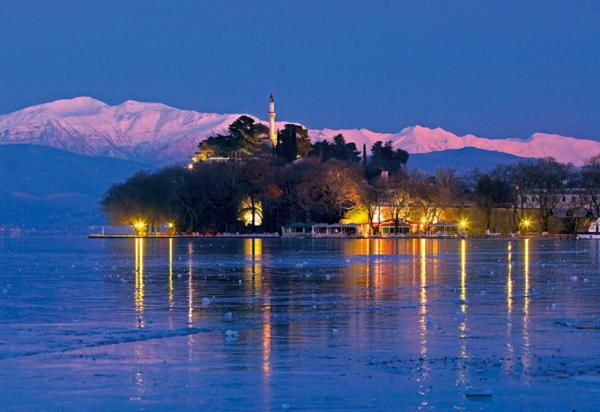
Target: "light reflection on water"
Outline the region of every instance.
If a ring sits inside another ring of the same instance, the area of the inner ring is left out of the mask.
[[[156,395],[156,388],[163,386],[161,371],[150,366],[162,362],[182,368],[172,378],[183,385],[187,400],[218,389],[214,396],[218,405],[225,406],[235,397],[252,399],[262,409],[278,409],[294,393],[317,399],[334,398],[334,406],[384,406],[395,385],[412,394],[410,409],[468,407],[462,394],[474,388],[495,387],[495,399],[503,399],[503,381],[531,390],[554,369],[540,365],[540,357],[581,356],[593,365],[598,360],[598,332],[564,328],[566,312],[587,317],[597,312],[600,301],[596,245],[579,243],[530,240],[491,241],[419,239],[397,240],[383,239],[335,241],[252,239],[229,240],[137,239],[122,241],[91,241],[87,266],[61,269],[52,289],[27,289],[24,280],[39,282],[37,266],[11,280],[21,298],[0,303],[18,305],[32,297],[54,309],[54,318],[26,306],[13,313],[36,325],[71,324],[77,315],[78,323],[63,334],[55,327],[39,337],[35,328],[18,328],[13,334],[1,336],[0,361],[8,356],[34,367],[38,356],[18,357],[26,350],[82,352],[107,339],[117,342],[97,349],[108,353],[107,370],[123,368],[129,378],[112,387],[117,393],[130,382],[126,398],[142,402]],[[60,250],[44,261],[61,268]],[[2,263],[18,267],[19,261],[4,253]],[[580,275],[577,283],[565,275],[565,266]],[[23,383],[25,377],[16,373],[14,381]],[[79,364],[67,363],[75,375]],[[98,362],[85,367],[102,369]],[[551,304],[567,310],[554,312]],[[556,264],[558,255],[568,263]],[[57,308],[55,302],[70,302]],[[51,265],[46,276],[54,276]],[[238,387],[237,396],[228,391]],[[9,312],[0,312],[2,321]],[[70,338],[76,331],[79,341]]]
[[[143,329],[144,325],[143,313],[144,311],[144,238],[137,238],[134,240],[135,244],[135,281],[134,302],[136,310],[137,320],[137,326]]]
[[[512,340],[512,331],[513,327],[512,323],[513,299],[513,288],[512,269],[513,265],[512,256],[512,242],[509,241],[507,247],[507,275],[506,296],[507,316],[506,335],[505,368],[505,372],[511,373],[514,367],[514,348]]]
[[[466,336],[467,338],[467,262],[467,243],[465,239],[461,239],[460,242],[460,311],[459,316],[461,320],[458,328],[459,330],[460,351],[459,372],[458,383],[464,386],[467,384],[467,364],[466,364],[468,357]]]
[[[523,275],[524,279],[523,284],[524,289],[523,292],[523,318],[522,322],[523,328],[523,335],[522,339],[523,343],[522,355],[523,371],[524,380],[528,382],[528,374],[530,366],[530,351],[529,328],[530,283],[529,267],[530,265],[530,239],[524,239],[523,246],[524,249],[523,254]]]

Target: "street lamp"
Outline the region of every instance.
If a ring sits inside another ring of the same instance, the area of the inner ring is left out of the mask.
[[[137,235],[142,235],[145,230],[146,224],[144,221],[139,220],[139,221],[134,222],[133,226],[135,230]]]
[[[176,225],[172,222],[168,222],[167,224],[168,230],[169,228],[169,233],[173,233],[175,226]]]
[[[521,222],[521,226],[525,229],[526,232],[529,229],[532,223],[530,219],[528,218],[523,218]]]
[[[468,226],[468,221],[465,219],[460,219],[458,223],[458,227],[460,231],[465,231]]]

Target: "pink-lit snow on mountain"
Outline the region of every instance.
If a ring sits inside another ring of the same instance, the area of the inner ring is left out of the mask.
[[[538,158],[552,157],[561,162],[580,166],[588,159],[600,153],[600,142],[593,140],[581,139],[554,134],[536,133],[526,139],[494,139],[478,137],[473,135],[458,136],[441,128],[432,129],[418,125],[402,129],[399,133],[377,133],[367,129],[335,130],[328,129],[320,130],[311,130],[311,137],[316,140],[330,139],[340,132],[349,140],[355,142],[360,149],[363,143],[368,147],[378,140],[386,141],[391,140],[395,147],[404,149],[410,153],[428,153],[438,151],[470,147],[484,150],[501,152],[521,157]]]
[[[240,114],[199,113],[195,111],[178,109],[159,103],[144,103],[130,100],[118,105],[111,106],[89,97],[77,97],[34,106],[9,114],[0,116],[0,144],[11,144],[24,143],[50,146],[81,154],[105,156],[164,164],[185,161],[194,151],[199,141],[217,133],[223,133]],[[334,130],[330,129],[310,130],[310,135],[313,140],[329,139],[341,132],[348,141],[355,142],[360,150],[364,142],[368,147],[377,141],[393,141],[394,146],[406,150],[410,153],[424,153],[469,147],[506,153],[522,157],[553,157],[559,161],[581,165],[586,160],[600,152],[600,142],[552,134],[536,133],[527,139],[495,139],[481,138],[473,135],[459,136],[440,128],[432,129],[420,126],[406,127],[397,133],[380,133],[365,129]],[[277,126],[282,127],[285,122],[278,122]]]
[[[79,97],[73,99],[63,100],[31,107],[0,117],[0,143],[24,143],[46,145],[81,154],[106,156],[148,162],[168,163],[181,161],[194,152],[198,142],[211,135],[226,132],[227,126],[240,115],[204,113],[177,109],[158,103],[143,103],[130,100],[114,107],[88,97]]]

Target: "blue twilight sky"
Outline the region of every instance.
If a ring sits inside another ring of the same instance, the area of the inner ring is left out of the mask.
[[[491,1],[473,0],[438,1],[318,0],[224,1],[178,0],[51,0],[1,0],[0,5],[0,113],[59,98],[88,95],[113,104],[126,100],[159,101],[178,107],[220,112],[247,112],[264,117],[269,90],[277,96],[279,119],[299,121],[313,128],[367,127],[379,131],[397,131],[406,126],[418,124],[493,137],[525,137],[537,130],[600,139],[600,0],[542,1],[514,0]]]

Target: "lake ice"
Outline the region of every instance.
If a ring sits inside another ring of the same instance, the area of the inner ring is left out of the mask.
[[[250,410],[339,409],[594,410],[600,405],[600,242],[540,239],[522,240],[399,240],[173,239],[127,239],[91,240],[76,236],[25,236],[14,238],[0,233],[0,405],[2,410],[90,410],[229,409]]]

